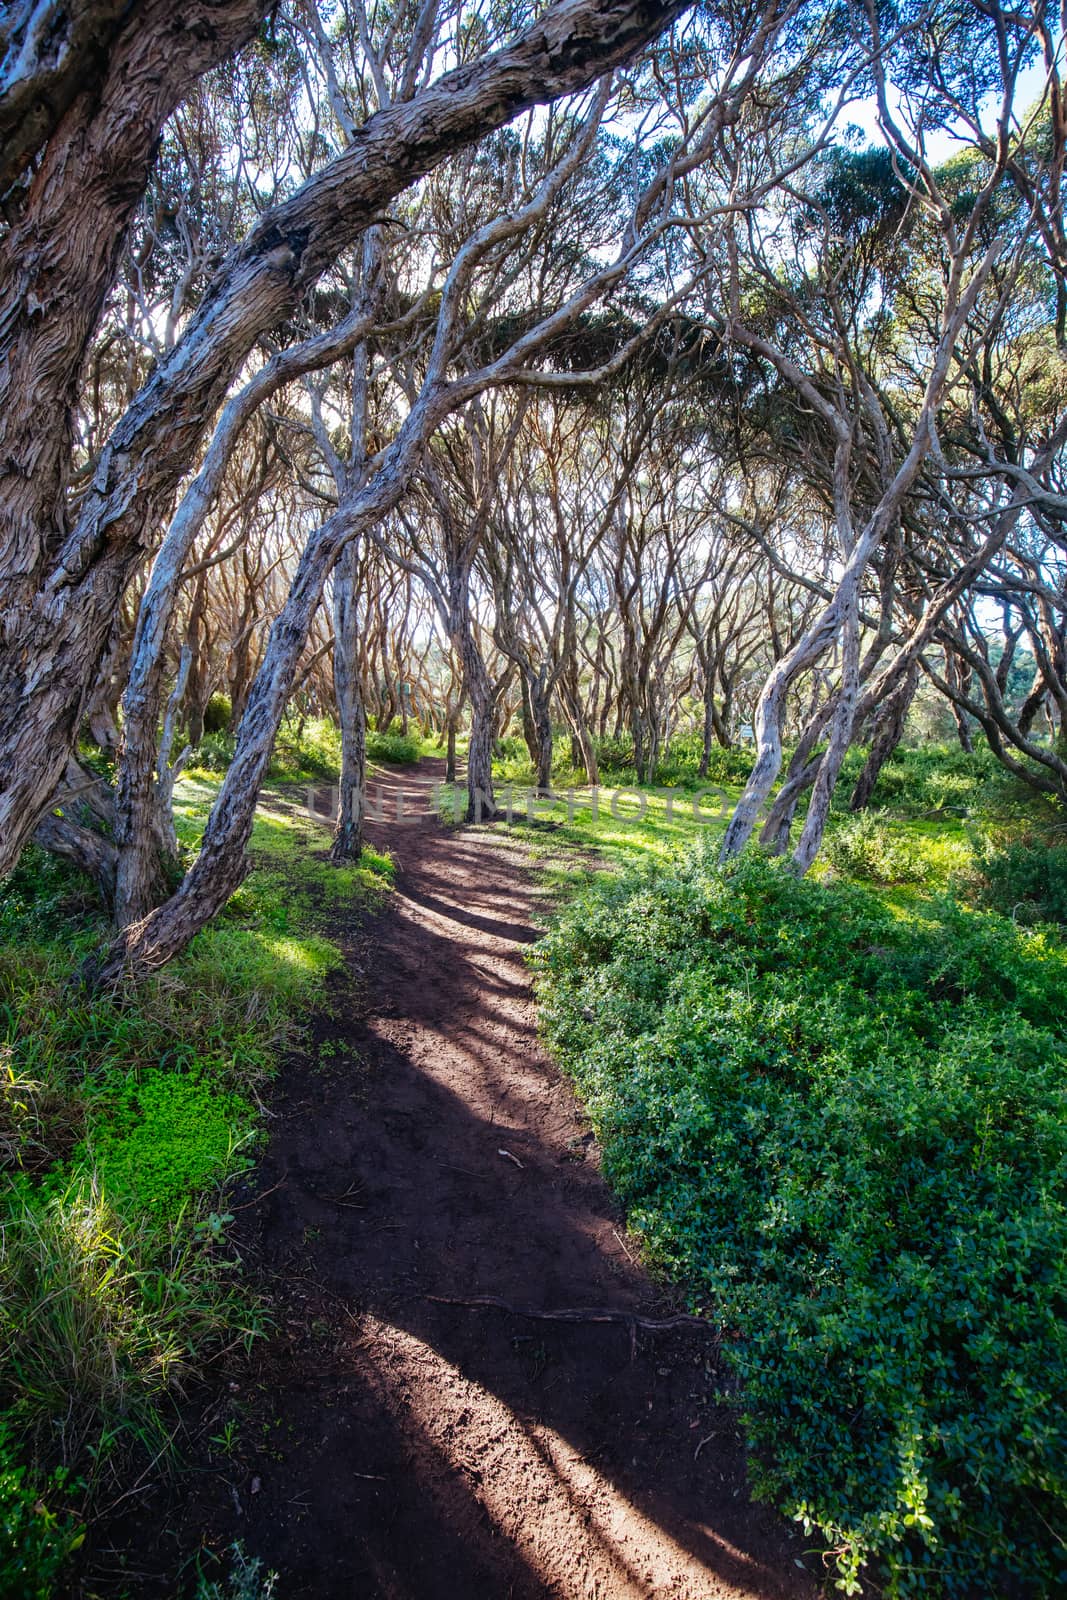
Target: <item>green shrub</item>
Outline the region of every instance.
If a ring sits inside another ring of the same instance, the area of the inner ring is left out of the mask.
[[[372,730],[367,732],[366,745],[366,756],[369,761],[382,761],[397,764],[412,764],[418,761],[421,753],[421,740],[417,735],[388,732],[377,732]]]
[[[330,718],[319,718],[298,723],[295,728],[289,723],[284,724],[277,737],[268,774],[270,778],[292,781],[336,778],[340,768],[341,752],[340,730]]]
[[[206,733],[194,753],[189,765],[189,772],[200,771],[216,774],[225,773],[233,758],[235,747],[235,737],[224,732]]]
[[[222,693],[215,693],[210,698],[204,712],[203,723],[204,733],[211,735],[224,734],[229,730],[233,713],[230,698]]]
[[[529,762],[529,753],[523,735],[519,733],[512,733],[503,736],[496,740],[493,752],[494,759],[504,763],[514,763],[524,761]]]
[[[31,844],[25,848],[15,868],[0,884],[0,945],[17,942],[21,944],[48,936],[59,926],[74,933],[97,924],[99,917],[99,897],[87,879],[65,860]]]
[[[8,1600],[51,1600],[57,1591],[57,1581],[69,1555],[82,1541],[72,1522],[49,1509],[43,1496],[61,1492],[65,1481],[63,1473],[54,1473],[43,1490],[24,1463],[18,1461],[9,1429],[0,1420],[0,1593]]]
[[[712,785],[744,786],[754,762],[751,746],[735,745],[727,749],[715,744],[710,751],[707,777],[702,779],[698,775],[703,746],[702,736],[694,732],[675,735],[660,753],[654,776],[655,784],[666,786],[693,787],[706,782]],[[630,736],[612,738],[596,741],[602,776],[620,781],[634,774],[634,747]]]
[[[278,1575],[273,1572],[264,1572],[261,1560],[246,1556],[242,1543],[236,1542],[230,1547],[231,1569],[226,1581],[212,1581],[202,1574],[199,1578],[195,1600],[272,1600]]]
[[[961,818],[969,814],[1003,805],[1009,788],[1005,773],[985,744],[969,754],[959,746],[927,744],[920,748],[898,747],[881,771],[872,796],[875,807],[892,809],[897,815],[916,816],[946,813]],[[848,752],[835,798],[836,807],[845,805],[866,760],[867,751],[860,746]]]
[[[824,857],[835,869],[847,876],[879,884],[922,884],[930,881],[935,874],[918,841],[900,831],[882,814],[865,810],[829,831],[823,850]]]
[[[611,737],[596,740],[597,758],[602,775],[611,775],[632,774],[634,770],[634,749],[632,739],[624,734],[618,738]]]
[[[758,857],[722,871],[706,846],[685,863],[594,882],[537,949],[545,1029],[581,1089],[604,1145],[607,1170],[656,1259],[724,1323],[726,1356],[738,1375],[757,1488],[822,1537],[837,1558],[840,1586],[853,1594],[865,1563],[890,1595],[1061,1594],[1067,1584],[1067,1060],[1064,1053],[1066,953],[1054,939],[942,901],[907,921],[852,885],[812,883]]]
[[[1000,849],[987,846],[977,851],[972,871],[966,883],[969,895],[979,905],[999,912],[1027,925],[1043,922],[1067,924],[1067,845],[1046,843],[1028,839],[1015,839]]]
[[[743,786],[747,780],[753,764],[753,751],[751,746],[734,745],[728,749],[714,743],[710,751],[706,778],[700,779],[698,775],[703,748],[703,735],[693,734],[675,736],[662,753],[657,764],[655,779],[658,784],[688,786],[703,782],[715,785]]]

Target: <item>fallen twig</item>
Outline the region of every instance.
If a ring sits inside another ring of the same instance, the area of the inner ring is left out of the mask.
[[[684,1327],[699,1328],[706,1332],[716,1332],[706,1319],[688,1314],[677,1314],[664,1318],[654,1318],[623,1310],[606,1307],[580,1307],[551,1310],[536,1310],[516,1306],[497,1296],[455,1297],[424,1294],[423,1299],[436,1303],[479,1308],[493,1308],[524,1319],[579,1323],[588,1322],[617,1324],[653,1332],[667,1331]]]
[[[498,1151],[498,1155],[511,1161],[520,1171],[524,1169],[523,1164],[508,1150],[501,1148]]]
[[[258,1203],[284,1185],[288,1177],[288,1170],[278,1182],[252,1199],[230,1208],[233,1213],[250,1207]]]
[[[329,1203],[339,1206],[354,1209],[366,1209],[367,1200],[355,1198],[363,1193],[365,1187],[362,1183],[357,1181],[341,1194],[335,1195],[324,1195],[320,1197]]]
[[[627,1257],[634,1266],[640,1265],[637,1260],[622,1237],[617,1230],[613,1229],[613,1235]]]
[[[447,1170],[480,1180],[486,1177],[486,1173],[478,1173],[464,1167],[455,1165],[444,1161],[436,1161],[436,1164]]]

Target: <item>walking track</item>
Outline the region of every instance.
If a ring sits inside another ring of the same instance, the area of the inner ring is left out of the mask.
[[[186,1553],[204,1539],[217,1549],[235,1537],[280,1575],[276,1600],[627,1600],[813,1596],[816,1561],[787,1526],[748,1498],[742,1449],[730,1415],[709,1403],[716,1342],[643,1272],[599,1169],[595,1143],[574,1097],[540,1046],[525,960],[538,898],[526,845],[501,829],[447,829],[430,814],[427,795],[443,764],[423,761],[416,772],[390,775],[384,787],[407,794],[405,818],[370,825],[373,843],[390,848],[398,863],[397,889],[380,915],[357,930],[337,930],[350,967],[314,1028],[318,1064],[295,1058],[279,1080],[269,1147],[259,1174],[252,1256],[278,1309],[278,1334],[224,1390],[204,1434],[237,1415],[233,1446],[215,1445],[181,1510],[146,1509]]]

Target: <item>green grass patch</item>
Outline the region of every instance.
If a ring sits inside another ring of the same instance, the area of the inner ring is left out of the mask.
[[[496,786],[495,797],[501,816],[510,817],[510,825],[534,838],[545,827],[551,827],[554,845],[570,845],[584,852],[595,850],[611,863],[622,865],[651,860],[666,861],[705,834],[720,839],[737,792],[718,785],[701,785],[700,790],[676,791],[645,786],[603,784],[595,791],[579,785],[554,789],[552,798],[535,797],[525,784],[503,782]],[[440,813],[444,821],[462,821],[466,805],[466,787],[442,785],[439,792]]]

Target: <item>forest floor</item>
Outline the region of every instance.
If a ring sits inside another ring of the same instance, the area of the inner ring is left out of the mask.
[[[545,1600],[813,1596],[818,1562],[784,1521],[751,1501],[734,1417],[711,1402],[717,1338],[643,1269],[599,1168],[597,1144],[570,1089],[540,1046],[524,952],[546,907],[528,841],[500,829],[452,829],[430,810],[443,761],[387,775],[390,821],[370,823],[369,837],[397,860],[396,890],[371,922],[330,929],[347,962],[274,1086],[269,1137],[251,1202],[236,1210],[235,1240],[277,1318],[274,1334],[215,1378],[181,1475],[126,1504],[94,1542],[98,1592],[169,1596],[195,1588],[195,1566],[236,1541],[278,1575],[277,1600]],[[407,797],[403,819],[394,816],[397,788]]]

